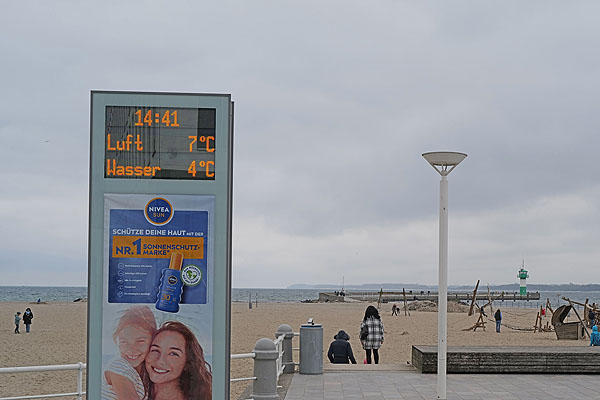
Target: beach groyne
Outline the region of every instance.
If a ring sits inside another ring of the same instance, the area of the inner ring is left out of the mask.
[[[438,299],[438,292],[432,291],[416,291],[411,290],[407,291],[348,291],[342,296],[334,292],[319,292],[319,302],[343,302],[349,300],[355,301],[374,302],[379,301],[380,297],[382,302],[419,301],[427,300],[436,302]],[[488,300],[499,301],[533,301],[540,300],[540,292],[529,292],[525,294],[521,294],[518,292],[499,292],[496,291],[488,293],[476,293],[475,300],[488,301]],[[449,292],[447,297],[449,301],[471,301],[473,298],[473,292]]]

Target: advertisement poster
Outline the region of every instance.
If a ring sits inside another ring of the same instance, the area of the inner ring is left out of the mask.
[[[162,398],[171,399],[190,398],[206,400],[212,399],[212,286],[214,259],[214,196],[195,195],[104,194],[104,283],[102,353],[102,399],[147,399]]]

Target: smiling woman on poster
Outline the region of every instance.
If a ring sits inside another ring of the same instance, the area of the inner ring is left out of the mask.
[[[212,375],[210,365],[204,360],[204,353],[195,336],[184,324],[174,321],[166,321],[154,335],[146,361],[146,368],[150,382],[148,382],[147,395],[147,400],[212,400]]]

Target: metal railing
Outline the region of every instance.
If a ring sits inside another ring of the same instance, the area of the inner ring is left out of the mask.
[[[280,376],[285,373],[293,373],[298,363],[294,363],[292,351],[300,348],[292,348],[292,339],[299,336],[299,332],[293,332],[290,326],[284,324],[279,327],[276,333],[276,339],[263,338],[258,341],[253,352],[247,353],[230,355],[231,360],[240,359],[255,359],[255,372],[257,376],[236,378],[231,378],[229,382],[254,381],[256,391],[256,381],[262,380],[259,390],[270,390],[274,388],[276,394],[277,384]],[[83,371],[87,368],[85,363],[80,362],[76,364],[20,367],[10,367],[0,368],[0,373],[18,373],[52,371],[78,370],[77,392],[9,397],[0,398],[0,400],[20,400],[77,396],[78,400],[82,400],[86,394],[83,390]],[[275,375],[272,372],[272,367],[274,362]]]
[[[283,356],[285,352],[283,347],[283,343],[285,338],[283,335],[273,340],[276,347],[278,354],[276,361],[276,365],[277,377],[278,378],[283,374],[284,370]],[[232,360],[237,359],[253,359],[256,357],[256,353],[252,352],[252,353],[233,354],[230,356]],[[231,378],[230,382],[235,382],[255,380],[258,378],[256,377],[243,377],[241,378]],[[294,333],[294,336],[299,336],[299,333]],[[299,350],[299,348],[295,348],[292,350]],[[295,365],[299,365],[296,362]]]
[[[257,356],[256,355],[255,353],[245,353],[241,354],[232,354],[231,357],[232,360],[237,359],[253,359]],[[244,377],[240,378],[231,378],[229,383],[244,381],[256,380],[258,378],[254,377]]]
[[[283,335],[278,337],[278,338],[274,340],[274,343],[278,352],[278,356],[276,361],[277,373],[277,378],[279,378],[283,372],[284,371],[283,358],[284,353],[283,344],[284,337]]]
[[[285,373],[294,373],[296,364],[293,360],[292,350],[298,350],[292,347],[292,341],[293,337],[299,336],[299,333],[294,333],[289,325],[282,324],[277,330],[275,339],[264,338],[257,341],[253,353],[233,354],[230,356],[232,360],[239,359],[254,359],[254,371],[256,376],[236,378],[231,378],[229,383],[245,381],[254,381],[252,395],[260,394],[277,395],[278,381],[280,376]]]
[[[38,395],[32,395],[0,398],[0,400],[11,400],[34,399],[47,398],[66,397],[77,396],[78,400],[82,400],[86,392],[83,391],[83,372],[86,368],[86,364],[81,362],[76,364],[58,365],[37,366],[21,367],[8,367],[0,368],[0,374],[7,373],[22,373],[31,372],[54,371],[74,370],[78,370],[77,392],[69,393],[48,394]]]

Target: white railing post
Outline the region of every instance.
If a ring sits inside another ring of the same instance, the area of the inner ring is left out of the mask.
[[[77,364],[79,365],[78,376],[78,384],[77,388],[78,396],[78,400],[82,400],[83,398],[83,373],[84,365],[81,361]]]

